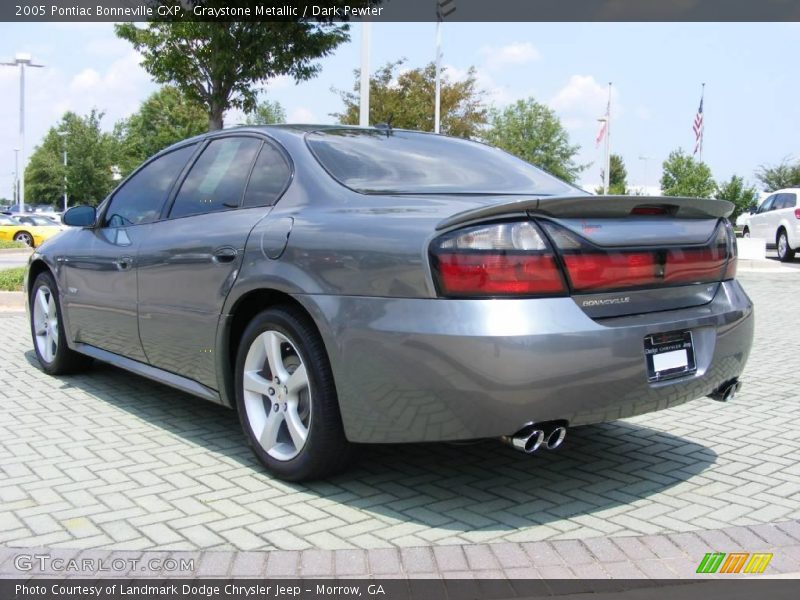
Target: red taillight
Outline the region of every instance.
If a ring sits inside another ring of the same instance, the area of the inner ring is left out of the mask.
[[[537,227],[529,221],[499,223],[472,227],[447,234],[434,241],[431,247],[432,266],[440,293],[446,296],[466,297],[566,295],[567,291],[561,273],[554,256]]]
[[[724,248],[711,247],[711,248],[669,250],[666,254],[663,281],[667,283],[690,283],[714,281],[719,281],[727,259]]]
[[[656,283],[656,257],[654,253],[645,252],[619,253],[592,253],[568,254],[563,257],[574,291],[584,291],[641,286]]]
[[[796,208],[794,212],[796,219],[800,219],[800,208]]]
[[[537,224],[524,221],[498,223],[467,228],[446,234],[434,241],[431,246],[431,263],[438,290],[442,295],[456,297],[541,296],[565,295],[570,292],[586,293],[707,283],[733,278],[736,273],[736,244],[729,223],[719,223],[712,241],[703,246],[628,249],[622,248],[606,248],[592,244],[574,232],[552,222],[542,221]],[[546,230],[550,240],[540,231],[539,226]]]
[[[435,256],[441,290],[446,295],[471,296],[524,295],[542,295],[564,293],[564,287],[560,273],[553,256],[548,254],[537,254],[531,255],[480,252],[476,253],[442,254]]]

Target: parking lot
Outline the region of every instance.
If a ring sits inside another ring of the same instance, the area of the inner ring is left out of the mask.
[[[612,537],[623,550],[631,537],[679,536],[692,532],[784,522],[795,528],[800,517],[800,431],[798,427],[800,354],[797,350],[797,305],[800,283],[794,272],[744,272],[740,278],[756,305],[756,339],[740,395],[730,405],[704,399],[669,410],[623,421],[571,430],[561,451],[525,457],[491,440],[476,444],[363,447],[356,468],[331,480],[307,485],[286,484],[268,477],[246,449],[235,413],[110,367],[97,365],[89,374],[51,379],[36,368],[24,315],[0,314],[4,342],[0,351],[0,462],[3,474],[0,495],[0,546],[128,551],[219,551],[410,548],[583,539],[591,548]]]

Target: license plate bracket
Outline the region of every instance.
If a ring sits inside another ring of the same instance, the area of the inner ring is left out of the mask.
[[[656,382],[687,375],[696,372],[696,365],[692,333],[688,331],[675,331],[664,333],[652,334],[644,337],[644,351],[646,359],[649,382]]]

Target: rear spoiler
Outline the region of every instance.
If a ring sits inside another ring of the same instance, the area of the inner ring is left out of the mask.
[[[453,226],[500,216],[525,215],[538,215],[562,218],[608,218],[629,216],[634,209],[647,207],[662,208],[670,216],[687,219],[719,218],[728,216],[733,212],[734,204],[724,200],[695,198],[652,196],[583,196],[555,196],[517,200],[511,200],[464,211],[447,218],[437,224],[436,229],[442,230]]]

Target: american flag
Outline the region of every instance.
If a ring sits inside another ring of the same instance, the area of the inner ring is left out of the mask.
[[[697,154],[701,150],[703,139],[704,120],[703,111],[703,97],[701,97],[700,104],[693,125],[693,130],[696,137],[696,141],[694,150],[694,154]]]

